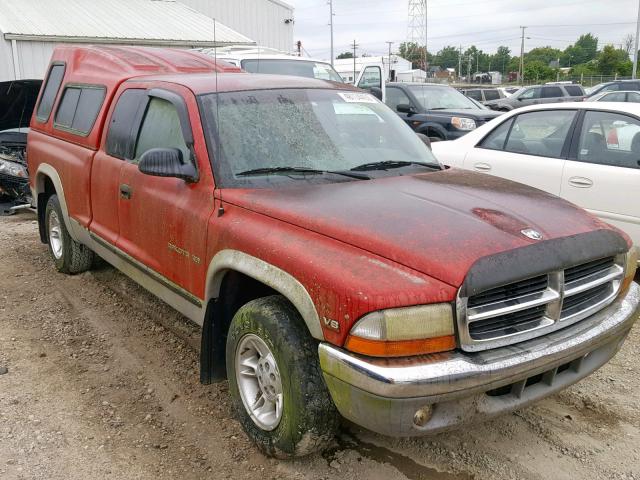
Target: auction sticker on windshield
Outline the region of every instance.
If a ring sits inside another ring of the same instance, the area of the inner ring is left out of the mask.
[[[333,103],[334,110],[337,115],[377,115],[371,108],[364,105],[353,103]]]
[[[338,94],[345,102],[350,103],[377,103],[377,99],[372,95],[367,93],[353,92],[339,92]]]

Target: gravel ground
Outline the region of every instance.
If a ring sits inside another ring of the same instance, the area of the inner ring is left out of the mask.
[[[204,479],[356,479],[360,480],[561,479],[640,479],[640,327],[636,326],[621,352],[602,370],[566,391],[525,410],[465,430],[420,439],[390,439],[346,424],[331,451],[288,463],[265,458],[248,442],[236,421],[231,418],[226,383],[203,387],[198,382],[198,329],[166,305],[151,296],[108,266],[72,278],[56,273],[45,246],[38,242],[37,225],[32,215],[25,213],[0,220],[0,478],[5,479]]]

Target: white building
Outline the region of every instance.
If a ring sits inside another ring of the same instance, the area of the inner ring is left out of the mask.
[[[0,0],[0,81],[19,79],[43,79],[51,55],[56,45],[61,43],[82,44],[114,44],[156,46],[180,48],[210,47],[232,45],[255,45],[252,39],[218,22],[214,22],[210,17],[174,0]]]
[[[391,81],[395,79],[398,72],[410,70],[412,66],[409,61],[397,55],[391,55],[391,65],[389,69],[389,56],[365,57],[357,57],[355,62],[356,78],[363,65],[372,63],[383,64],[385,69],[384,76],[386,80]],[[344,59],[334,60],[334,67],[338,73],[342,76],[345,81],[350,82],[354,82],[354,61],[352,57],[351,59]]]
[[[399,71],[396,76],[396,81],[401,82],[426,82],[427,74],[424,70],[420,69],[411,69],[404,71]]]
[[[280,0],[180,0],[181,2],[247,36],[256,41],[258,45],[275,49],[286,52],[291,52],[294,48],[294,7]]]

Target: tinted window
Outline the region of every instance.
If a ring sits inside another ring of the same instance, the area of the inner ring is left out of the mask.
[[[542,88],[542,98],[555,98],[564,96],[563,93],[562,89],[559,87],[546,87]]]
[[[499,126],[488,136],[484,139],[481,145],[482,148],[497,150],[504,150],[504,145],[512,123],[513,123],[513,119],[510,119]]]
[[[565,89],[570,96],[583,96],[584,94],[581,87],[573,85],[567,85],[569,86],[565,86]]]
[[[540,98],[540,93],[541,89],[539,88],[531,88],[522,93],[518,98],[523,99],[535,99]]]
[[[56,96],[62,82],[65,70],[65,65],[53,65],[50,70],[37,111],[37,119],[43,122],[47,121],[51,113]]]
[[[397,111],[397,106],[401,104],[411,104],[409,97],[399,88],[392,87],[388,87],[386,91],[386,98],[385,102],[392,110]]]
[[[178,148],[182,153],[182,158],[185,163],[190,161],[190,152],[184,139],[178,113],[174,105],[168,101],[158,98],[152,98],[149,103],[145,115],[138,137],[135,156],[135,160],[139,161],[140,157],[147,151],[154,148]]]
[[[425,84],[423,85],[413,85],[409,86],[410,90],[424,108],[428,110],[435,109],[453,109],[458,108],[475,110],[479,108],[472,100],[454,88],[443,86],[436,86]]]
[[[55,126],[70,129],[81,134],[88,134],[94,124],[103,102],[105,95],[105,89],[101,87],[67,87],[64,91],[60,104],[56,113]]]
[[[485,100],[487,101],[496,100],[500,99],[500,95],[498,91],[496,90],[485,90],[484,92]]]
[[[517,116],[508,138],[505,149],[510,152],[556,158],[560,157],[569,130],[576,112],[569,110],[555,110],[526,113]]]
[[[135,139],[132,134],[139,110],[147,98],[146,91],[142,89],[130,89],[124,91],[120,96],[110,120],[106,142],[106,153],[112,156],[123,159],[132,159],[134,155]]]
[[[640,120],[624,115],[610,112],[596,112],[588,111],[585,116],[579,142],[577,155],[578,161],[636,169],[640,168]]]
[[[482,101],[482,95],[480,90],[469,90],[465,92],[465,95],[470,98],[480,101]]]
[[[620,85],[615,83],[613,84],[606,85],[600,90],[603,91],[616,91],[620,90]]]
[[[635,93],[628,93],[628,97],[627,101],[629,102],[640,103],[640,94],[633,92]]]

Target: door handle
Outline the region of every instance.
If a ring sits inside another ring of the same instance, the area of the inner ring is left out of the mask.
[[[132,193],[132,189],[129,185],[125,184],[121,184],[119,188],[120,192],[120,198],[128,200],[131,198]]]
[[[480,162],[475,164],[474,165],[474,169],[478,171],[483,171],[481,172],[489,171],[492,169],[491,165],[490,165],[486,163]]]
[[[593,181],[590,179],[583,177],[571,177],[569,180],[569,184],[577,188],[589,188],[593,186]]]

